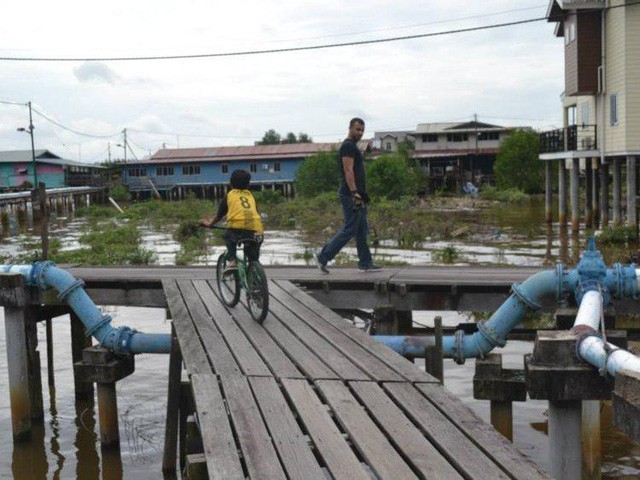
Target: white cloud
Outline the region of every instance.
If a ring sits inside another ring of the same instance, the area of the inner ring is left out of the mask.
[[[96,135],[116,133],[128,127],[141,155],[166,143],[183,146],[251,144],[271,127],[280,132],[307,132],[317,141],[331,141],[343,138],[349,116],[365,116],[368,131],[411,127],[419,123],[470,118],[475,113],[495,117],[494,123],[542,125],[560,122],[561,110],[558,97],[563,88],[563,45],[553,35],[553,27],[544,21],[520,26],[397,42],[277,54],[184,60],[121,62],[0,62],[0,97],[26,103],[29,99],[51,118],[80,132]],[[14,2],[3,6],[3,16],[17,19],[29,14],[31,28],[28,36],[19,22],[7,22],[0,31],[1,56],[101,57],[225,52],[344,42],[437,31],[542,16],[546,7],[540,0],[474,2],[465,0],[438,1],[380,0],[357,4],[331,0],[299,2],[293,0],[228,2],[187,0],[178,7],[168,0],[127,2],[119,0],[94,5],[72,0],[61,6],[44,0],[35,0],[28,6]],[[75,136],[35,116],[37,147],[57,149],[62,144],[82,143],[82,159],[106,154],[108,142],[119,143],[122,137],[106,139]],[[0,104],[0,150],[14,148],[21,140],[12,123],[25,118],[26,109]],[[493,17],[484,17],[488,12],[510,11]],[[134,133],[134,129],[165,133],[161,134]],[[483,16],[476,19],[459,19],[474,15]],[[518,11],[534,5],[540,9]]]

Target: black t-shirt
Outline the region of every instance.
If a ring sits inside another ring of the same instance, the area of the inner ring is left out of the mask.
[[[357,191],[365,201],[368,201],[368,197],[366,193],[366,186],[364,162],[362,154],[353,140],[349,139],[345,139],[338,151],[338,163],[341,174],[341,182],[339,190],[339,194],[348,196],[352,194],[346,182],[342,159],[344,157],[350,157],[354,159],[353,169],[356,186]]]

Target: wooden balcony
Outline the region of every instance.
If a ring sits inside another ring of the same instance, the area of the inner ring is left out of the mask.
[[[573,125],[565,128],[553,130],[540,133],[540,154],[549,153],[584,151],[590,151],[597,150],[597,125]]]

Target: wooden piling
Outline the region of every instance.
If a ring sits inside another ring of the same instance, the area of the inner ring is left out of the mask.
[[[621,163],[619,159],[615,158],[613,161],[613,182],[612,186],[613,192],[613,222],[614,226],[618,226],[622,224],[621,205]]]
[[[167,409],[165,427],[165,432],[164,449],[162,471],[175,471],[176,463],[176,455],[178,432],[178,424],[180,405],[180,386],[182,363],[182,355],[175,334],[175,330],[172,325],[172,339],[169,363]]]
[[[592,162],[590,158],[586,158],[585,161],[585,215],[585,219],[584,220],[586,228],[591,228],[593,223],[593,197],[592,190],[593,186],[592,177],[593,175]]]
[[[545,219],[548,224],[552,224],[552,197],[553,193],[552,180],[552,161],[546,161],[545,164]]]
[[[84,349],[92,346],[92,341],[91,337],[86,337],[85,333],[85,329],[80,319],[76,314],[72,312],[70,318],[72,349],[72,364],[82,361],[82,353]],[[83,399],[93,398],[94,394],[93,384],[83,381],[74,368],[74,379],[75,395],[76,401]]]
[[[55,390],[54,358],[53,343],[52,323],[52,319],[48,318],[46,321],[46,333],[47,355],[47,360],[48,382],[50,393],[51,395]]]
[[[606,227],[609,222],[609,167],[607,163],[602,163],[600,167],[600,224],[601,228]]]
[[[398,328],[395,309],[393,305],[389,304],[381,304],[374,307],[373,313],[375,321],[375,333],[378,335],[398,335]]]
[[[28,363],[26,331],[27,316],[25,311],[26,297],[24,289],[24,280],[21,274],[0,274],[0,296],[5,313],[5,329],[11,412],[12,430],[13,438],[16,442],[28,440],[31,436],[31,400]]]
[[[571,227],[572,231],[578,231],[580,224],[579,188],[579,159],[575,158],[571,160],[570,181],[570,192],[571,214]]]
[[[601,430],[601,414],[600,416],[601,402],[598,400],[586,400],[582,402],[582,480],[597,480],[601,479],[602,475],[601,469],[602,465]]]
[[[439,315],[434,318],[434,331],[435,345],[426,347],[425,356],[425,370],[440,381],[440,383],[443,383],[443,350],[442,337],[443,333],[442,328],[442,319]]]
[[[27,351],[31,404],[31,417],[33,422],[39,422],[43,421],[44,415],[44,408],[42,388],[40,351],[38,349],[37,324],[36,313],[34,307],[25,306],[26,330]]]
[[[100,436],[101,446],[107,448],[118,446],[120,442],[119,435],[119,430],[117,404],[115,382],[110,383],[97,383],[97,393],[99,413]]]
[[[637,237],[637,205],[636,200],[637,196],[636,159],[634,156],[627,156],[626,162],[627,164],[626,168],[627,174],[627,196],[626,200],[627,204],[627,225],[633,233],[633,237]]]
[[[581,427],[582,423],[581,416],[581,402],[576,400],[564,401],[553,401],[549,400],[549,435],[550,471],[552,478],[567,480],[581,480],[582,476],[581,459]]]
[[[562,226],[566,225],[567,219],[567,181],[566,176],[565,160],[563,159],[559,161],[558,176],[558,181],[559,211],[559,224]]]

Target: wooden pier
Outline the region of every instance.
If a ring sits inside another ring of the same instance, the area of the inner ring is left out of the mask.
[[[270,280],[270,313],[262,326],[253,321],[243,303],[230,310],[220,302],[214,281],[203,279],[164,279],[162,285],[173,323],[174,342],[170,364],[164,469],[177,468],[177,437],[181,437],[180,463],[193,478],[246,479],[298,479],[443,478],[492,479],[509,478],[536,479],[547,478],[537,467],[454,396],[447,392],[436,379],[374,340],[288,280]],[[193,414],[199,438],[187,440],[187,419]],[[188,383],[181,383],[183,362]]]

